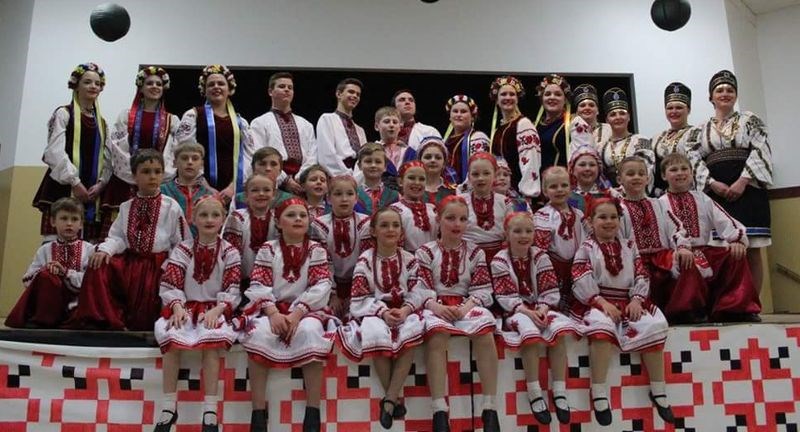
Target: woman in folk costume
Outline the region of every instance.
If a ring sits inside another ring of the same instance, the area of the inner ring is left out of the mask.
[[[592,84],[580,84],[573,91],[573,98],[572,103],[576,110],[576,114],[582,118],[587,123],[591,129],[593,141],[593,145],[596,146],[607,139],[611,134],[611,126],[607,123],[598,121],[600,103],[597,90]]]
[[[243,182],[249,174],[251,162],[254,151],[247,121],[237,114],[229,97],[234,96],[237,85],[233,74],[225,65],[208,65],[201,71],[198,87],[201,95],[206,98],[204,105],[192,108],[184,113],[175,137],[179,144],[185,141],[195,141],[205,146],[204,176],[210,187],[221,193],[226,200],[231,200],[237,192],[241,191]]]
[[[419,301],[423,306],[427,343],[427,372],[432,401],[434,432],[449,432],[448,404],[445,399],[447,372],[447,349],[450,335],[469,336],[475,349],[477,366],[483,392],[481,417],[485,431],[496,432],[500,430],[495,403],[497,388],[497,373],[498,361],[494,338],[495,320],[488,308],[492,303],[491,279],[483,251],[474,244],[463,239],[467,227],[468,213],[467,203],[462,196],[451,196],[444,199],[437,208],[437,217],[440,227],[440,238],[425,244],[416,251],[416,258],[418,263],[417,284],[411,293],[425,298]]]
[[[687,122],[691,109],[691,90],[683,84],[678,82],[672,82],[664,90],[665,115],[671,127],[652,139],[652,148],[655,154],[656,161],[655,165],[653,196],[658,197],[666,193],[667,185],[660,168],[661,162],[666,155],[675,152],[687,154],[687,142],[696,141],[701,131],[699,128],[694,127]]]
[[[746,227],[749,244],[747,256],[755,286],[760,291],[764,272],[760,249],[771,245],[771,218],[767,192],[773,181],[773,166],[771,149],[765,123],[755,114],[748,111],[739,112],[735,108],[738,96],[738,85],[735,75],[724,69],[713,76],[709,84],[709,98],[715,110],[715,116],[698,126],[700,132],[696,138],[688,143],[688,156],[692,161],[697,191],[708,191],[709,196]]]
[[[106,83],[104,71],[93,62],[77,65],[71,73],[67,86],[72,90],[72,100],[69,104],[56,108],[48,123],[48,141],[42,158],[48,169],[33,199],[33,205],[42,212],[40,232],[46,242],[56,239],[56,232],[51,223],[50,206],[60,198],[73,196],[85,205],[85,214],[82,238],[93,242],[102,241],[112,220],[110,215],[99,213],[99,199],[112,174],[110,154],[106,141],[107,125],[100,113],[97,100]]]
[[[491,270],[495,297],[503,312],[504,326],[500,333],[508,347],[520,350],[525,376],[529,404],[536,420],[542,424],[550,424],[551,418],[539,381],[539,347],[546,347],[553,378],[553,400],[559,422],[567,425],[570,421],[570,410],[566,396],[566,370],[567,364],[565,335],[579,333],[578,323],[567,316],[557,311],[560,303],[559,282],[546,251],[540,249],[534,245],[534,221],[530,212],[514,212],[505,217],[505,229],[508,246],[499,252],[491,261]]]
[[[129,165],[130,157],[140,149],[153,148],[162,153],[165,159],[165,180],[170,180],[177,174],[174,162],[175,134],[180,121],[177,116],[167,111],[164,102],[164,92],[170,88],[170,77],[163,68],[155,66],[146,66],[137,73],[135,81],[137,91],[130,108],[122,111],[113,126],[109,141],[113,163],[114,173],[104,194],[111,209],[118,210],[119,204],[132,197],[135,192],[135,182]]]
[[[417,159],[423,162],[426,172],[425,201],[434,205],[436,205],[447,196],[455,194],[456,185],[449,180],[447,173],[449,169],[446,165],[448,158],[448,152],[444,143],[441,138],[434,136],[423,138],[417,151]]]
[[[474,126],[478,116],[478,107],[476,101],[467,95],[459,94],[448,99],[445,108],[449,115],[450,124],[445,134],[444,139],[448,157],[446,165],[446,177],[452,184],[460,184],[466,181],[468,160],[473,154],[483,151],[489,151],[489,138],[485,133],[476,130]]]
[[[357,363],[372,356],[376,371],[386,395],[380,402],[380,424],[387,429],[391,428],[393,420],[403,418],[407,411],[400,398],[400,393],[413,361],[413,348],[423,342],[424,324],[418,311],[421,307],[421,296],[412,296],[417,270],[417,263],[414,255],[398,247],[402,232],[402,225],[399,213],[390,207],[383,207],[370,219],[370,229],[377,246],[362,253],[359,258],[354,271],[350,309],[352,319],[344,326],[338,328],[337,342],[346,356]]]
[[[621,210],[618,202],[611,198],[601,198],[594,201],[588,211],[593,234],[580,246],[573,263],[574,293],[578,301],[573,308],[574,317],[583,322],[583,334],[590,339],[591,396],[594,415],[599,424],[607,426],[613,421],[607,392],[606,377],[611,354],[612,345],[617,345],[622,352],[640,352],[650,380],[650,398],[663,422],[674,423],[674,417],[665,392],[663,351],[668,329],[667,321],[659,309],[648,300],[650,281],[633,239],[620,239],[619,232]]]
[[[193,215],[193,223],[198,229],[198,237],[181,242],[174,248],[165,264],[160,286],[160,296],[163,304],[162,317],[155,323],[154,334],[163,354],[163,388],[164,394],[161,417],[155,428],[155,432],[168,432],[177,421],[177,384],[182,352],[200,350],[202,354],[202,373],[204,381],[204,393],[202,424],[202,432],[215,432],[219,431],[217,409],[219,401],[218,389],[221,349],[227,350],[237,340],[237,334],[230,321],[231,315],[240,303],[240,255],[234,246],[219,237],[219,232],[225,218],[225,210],[221,201],[214,197],[206,196],[197,203]]]
[[[436,207],[432,204],[423,201],[426,178],[425,165],[420,161],[411,161],[402,165],[399,172],[399,184],[401,188],[401,199],[390,206],[400,213],[403,227],[403,237],[401,244],[404,249],[413,253],[422,245],[437,238],[437,230]]]
[[[588,206],[588,202],[594,198],[613,196],[618,197],[620,194],[615,190],[611,188],[610,182],[606,179],[604,173],[601,171],[602,163],[601,159],[595,147],[591,145],[584,145],[579,147],[574,148],[568,165],[569,180],[572,191],[568,200],[569,205],[584,212]]]
[[[306,396],[306,406],[303,431],[320,431],[320,405],[323,364],[331,352],[334,339],[324,331],[329,317],[321,311],[328,305],[331,288],[331,275],[328,255],[324,247],[308,238],[310,218],[306,202],[299,198],[289,198],[281,203],[275,210],[281,238],[264,244],[256,257],[250,286],[244,294],[249,300],[244,312],[248,318],[247,331],[239,338],[249,357],[248,365],[251,384],[253,410],[250,431],[266,431],[267,416],[266,403],[266,385],[268,368],[302,367]]]
[[[495,156],[504,158],[508,163],[512,172],[511,183],[525,199],[539,198],[541,192],[540,183],[541,154],[540,139],[534,124],[520,112],[518,104],[525,94],[524,88],[519,80],[511,75],[495,78],[490,89],[490,99],[496,103],[492,121],[491,151]],[[501,124],[497,126],[498,110],[502,114]]]
[[[637,155],[643,158],[648,165],[648,170],[652,177],[654,170],[655,157],[649,139],[637,134],[632,134],[628,129],[630,121],[630,108],[626,93],[622,89],[614,87],[605,92],[603,99],[607,122],[611,125],[612,134],[606,139],[597,143],[603,166],[603,172],[614,188],[618,186],[617,175],[617,165],[627,156]]]
[[[590,127],[581,117],[572,115],[570,103],[571,93],[571,87],[565,78],[555,74],[551,74],[543,78],[536,89],[541,105],[534,123],[536,127],[541,143],[541,172],[551,166],[566,166],[574,147],[586,145],[591,145],[593,141]]]

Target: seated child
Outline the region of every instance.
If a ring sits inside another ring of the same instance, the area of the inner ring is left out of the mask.
[[[283,160],[278,150],[271,147],[263,147],[254,152],[251,164],[252,174],[259,174],[264,175],[272,179],[273,183],[277,186],[278,182],[278,178],[282,172],[283,166]],[[272,203],[273,208],[280,204],[284,200],[294,196],[290,193],[277,188],[276,187]],[[234,201],[235,205],[235,209],[243,209],[247,207],[245,191],[237,193]]]
[[[203,160],[205,156],[205,150],[203,146],[195,142],[187,142],[174,147],[174,162],[178,173],[175,178],[161,185],[161,193],[173,199],[179,203],[187,221],[192,220],[193,205],[202,197],[213,193],[207,188],[200,172],[203,166]],[[196,226],[190,226],[192,234],[196,236]]]
[[[341,345],[342,352],[353,361],[360,362],[365,358],[372,357],[375,369],[386,396],[379,402],[380,424],[386,429],[392,428],[393,419],[402,419],[407,411],[400,399],[400,393],[413,361],[413,348],[423,342],[424,324],[419,314],[413,313],[421,308],[420,298],[409,295],[418,271],[415,256],[399,247],[402,230],[400,215],[389,207],[383,207],[371,218],[370,229],[376,240],[377,246],[360,254],[354,272],[350,310],[352,319],[344,326],[338,328],[337,342]]]
[[[534,222],[531,212],[513,212],[506,217],[505,229],[508,246],[499,252],[491,262],[491,268],[495,297],[503,311],[505,325],[500,333],[508,347],[520,350],[525,377],[529,404],[535,418],[542,424],[550,424],[551,418],[539,381],[539,349],[546,348],[553,377],[553,399],[558,420],[564,424],[570,424],[570,409],[566,396],[566,371],[567,363],[565,334],[579,334],[578,323],[558,311],[559,305],[559,287],[558,280],[547,253],[534,245]]]
[[[447,150],[443,141],[438,136],[424,137],[420,142],[417,152],[417,159],[423,162],[426,172],[425,201],[430,203],[436,205],[447,196],[455,194],[455,186],[446,181],[445,174],[445,162],[447,159]]]
[[[431,204],[424,202],[424,187],[426,179],[424,164],[419,161],[411,161],[406,163],[400,168],[399,179],[402,192],[401,199],[390,206],[400,213],[403,227],[403,236],[401,244],[405,250],[414,253],[424,244],[437,239],[437,231],[435,207]]]
[[[92,256],[81,287],[78,306],[67,324],[76,329],[92,328],[97,329],[150,331],[161,310],[158,289],[161,273],[161,266],[174,246],[191,236],[180,205],[174,200],[159,193],[163,175],[164,161],[162,154],[154,149],[143,149],[131,156],[131,170],[134,174],[138,189],[137,195],[121,205],[118,217],[114,220],[106,240],[97,246],[97,250]]]
[[[75,303],[89,259],[94,250],[94,245],[80,239],[79,235],[83,226],[84,208],[80,201],[73,198],[60,198],[50,206],[50,225],[56,229],[57,240],[45,244],[39,247],[32,262],[23,277],[24,292],[6,319],[5,325],[11,327],[58,328],[67,317],[70,310],[75,307]]]
[[[495,193],[506,196],[512,200],[513,206],[515,211],[531,211],[527,200],[511,187],[511,171],[510,167],[505,159],[501,157],[497,157],[497,170],[493,189]]]
[[[590,339],[591,396],[595,418],[600,425],[606,426],[612,423],[612,414],[607,393],[606,378],[613,343],[623,352],[640,352],[650,380],[650,398],[662,420],[668,423],[674,423],[674,417],[665,392],[663,350],[668,330],[667,321],[659,309],[648,301],[649,289],[649,278],[637,250],[633,239],[619,239],[619,217],[621,212],[618,202],[611,198],[595,199],[587,210],[593,233],[578,249],[573,263],[574,295],[578,301],[573,308],[573,315],[584,324],[582,334]]]
[[[674,215],[680,219],[695,256],[705,260],[710,266],[713,275],[707,280],[708,286],[707,291],[700,285],[682,287],[677,285],[674,292],[665,293],[666,298],[677,297],[693,299],[692,310],[685,310],[696,316],[708,316],[711,321],[741,321],[758,322],[761,308],[759,299],[746,258],[748,240],[745,227],[703,192],[692,190],[693,174],[689,160],[681,153],[673,153],[664,157],[662,161],[662,173],[669,185],[668,192],[658,199],[667,204]],[[710,246],[710,241],[712,229],[723,240],[727,242],[727,246],[722,247]]]
[[[328,190],[329,192],[328,184],[330,180],[330,176],[326,168],[318,164],[311,166],[299,176],[300,183],[304,190],[304,197],[308,206],[312,220],[327,214],[331,211],[330,205],[327,200]]]
[[[221,349],[229,349],[237,339],[237,333],[229,321],[233,311],[239,304],[240,257],[235,247],[218,236],[225,216],[225,208],[220,200],[211,196],[203,198],[196,203],[193,221],[198,230],[197,238],[183,241],[174,248],[164,266],[165,270],[161,278],[160,295],[163,305],[162,317],[155,323],[154,334],[163,354],[163,396],[161,416],[155,428],[155,432],[168,432],[177,421],[177,384],[182,351],[202,351],[202,373],[204,381],[204,393],[202,423],[203,432],[218,431],[217,406],[219,402],[218,390]]]
[[[387,160],[385,151],[382,145],[378,143],[370,142],[360,148],[358,154],[358,160],[357,164],[364,179],[358,187],[358,201],[355,208],[355,211],[369,215],[374,214],[378,209],[389,205],[399,200],[399,192],[393,188],[387,186],[384,182],[384,174],[386,171]]]
[[[470,159],[468,166],[468,180],[471,190],[462,195],[468,206],[468,222],[464,238],[468,241],[474,243],[483,250],[488,264],[501,247],[505,237],[503,225],[506,215],[514,211],[513,203],[509,197],[494,192],[493,187],[497,166],[495,157],[491,153],[485,152],[475,153]]]
[[[572,191],[568,199],[569,205],[582,211],[585,212],[587,205],[587,201],[596,198],[612,196],[619,197],[618,191],[612,189],[610,183],[601,171],[602,161],[595,147],[588,145],[578,147],[573,151],[568,164],[568,168],[570,184]]]

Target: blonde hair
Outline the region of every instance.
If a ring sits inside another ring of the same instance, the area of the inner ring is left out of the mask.
[[[551,166],[545,170],[542,174],[542,188],[546,188],[550,182],[548,180],[558,176],[565,176],[569,181],[569,174],[565,167],[559,166]]]
[[[197,153],[201,155],[201,157],[205,158],[205,149],[202,145],[195,141],[189,141],[181,144],[175,147],[173,151],[174,158],[178,159],[181,154],[189,152],[193,153]]]

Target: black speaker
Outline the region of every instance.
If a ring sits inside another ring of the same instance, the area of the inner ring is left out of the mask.
[[[689,20],[691,13],[691,6],[687,0],[655,0],[651,8],[651,17],[654,23],[660,28],[667,31],[674,31],[684,26]]]
[[[131,22],[130,17],[126,9],[119,5],[112,3],[105,3],[98,6],[91,12],[90,21],[90,25],[93,31],[97,36],[105,41],[110,42],[118,40],[126,35],[129,30]]]

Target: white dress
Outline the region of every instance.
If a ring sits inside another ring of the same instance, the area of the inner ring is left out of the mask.
[[[543,343],[553,345],[558,337],[570,333],[579,335],[579,324],[569,317],[557,311],[560,301],[559,282],[547,253],[533,245],[525,258],[511,258],[509,249],[502,249],[491,261],[491,271],[495,296],[505,315],[504,326],[498,331],[509,348],[518,348],[530,343]],[[521,312],[521,308],[535,309],[540,304],[548,305],[550,309],[547,315],[547,325],[544,329],[537,327],[529,316]]]
[[[164,307],[162,315],[155,324],[154,335],[164,353],[171,349],[200,349],[229,348],[237,340],[237,334],[230,322],[230,318],[240,301],[240,256],[235,247],[219,237],[216,242],[210,245],[205,245],[193,239],[182,242],[173,249],[168,260],[164,264],[159,293]],[[224,312],[218,317],[218,328],[208,329],[200,319],[202,313],[220,304],[225,306]],[[188,320],[180,328],[168,327],[168,319],[172,314],[172,309],[175,304],[181,304],[188,313]]]
[[[243,278],[250,278],[256,255],[264,242],[278,239],[279,234],[272,210],[268,210],[266,215],[261,218],[251,216],[249,209],[245,208],[232,211],[227,218],[223,230],[223,238],[237,248],[241,256],[241,274]]]
[[[466,201],[468,209],[468,219],[464,239],[475,244],[486,252],[499,250],[505,238],[504,221],[507,215],[514,211],[514,203],[512,199],[504,195],[493,193],[490,199],[479,199],[475,197],[473,192],[469,191],[462,195]],[[491,213],[485,212],[491,208]],[[488,205],[491,199],[491,206]]]
[[[401,198],[399,201],[390,205],[394,209],[400,213],[403,232],[403,238],[400,245],[407,251],[414,253],[424,244],[437,239],[438,227],[436,220],[435,206],[431,203],[415,202],[411,202]],[[418,210],[412,210],[413,207]]]
[[[413,254],[398,248],[395,255],[385,258],[378,255],[375,249],[370,249],[360,255],[354,271],[350,311],[352,319],[345,325],[338,328],[337,341],[343,353],[353,361],[358,362],[367,357],[374,356],[396,357],[408,349],[422,343],[424,332],[424,322],[419,311],[421,297],[408,295],[414,288],[417,271],[417,262]],[[382,319],[382,313],[391,308],[399,308],[407,304],[413,311],[400,326],[392,328]]]
[[[250,286],[244,294],[249,300],[244,312],[248,317],[247,331],[239,336],[239,340],[251,359],[271,367],[285,368],[301,366],[314,361],[324,361],[331,354],[335,332],[326,332],[327,317],[321,310],[327,306],[331,289],[331,278],[327,252],[323,246],[313,241],[298,245],[286,246],[291,255],[306,256],[297,270],[287,266],[288,257],[284,256],[279,239],[264,244],[256,257]],[[270,305],[275,305],[281,313],[287,314],[297,309],[303,310],[304,314],[292,339],[288,342],[272,332],[271,324],[263,309]]]
[[[359,257],[364,251],[372,247],[372,239],[370,231],[370,217],[360,213],[353,213],[350,217],[342,218],[335,217],[332,212],[313,219],[311,226],[311,238],[324,246],[332,263],[332,273],[334,280],[334,288],[339,284],[344,285],[348,292],[353,279],[353,272]]]

